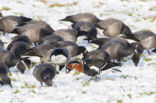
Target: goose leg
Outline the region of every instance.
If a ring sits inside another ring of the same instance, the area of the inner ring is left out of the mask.
[[[55,66],[56,68],[56,73],[59,74],[59,65],[56,64]]]
[[[89,81],[93,80],[94,76],[93,76],[86,82],[91,82]]]
[[[151,55],[150,51],[148,50],[147,49],[148,55]]]
[[[43,87],[43,83],[41,81],[40,85],[41,83],[41,87]]]

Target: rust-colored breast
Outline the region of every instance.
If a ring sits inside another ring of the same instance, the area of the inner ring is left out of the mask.
[[[68,65],[68,69],[73,69],[73,68],[79,72],[85,73],[84,72],[84,70],[82,62],[78,63],[80,64],[70,64]]]
[[[84,70],[82,62],[78,63],[80,64],[75,64],[74,66],[75,70],[79,71],[80,72],[84,73]]]

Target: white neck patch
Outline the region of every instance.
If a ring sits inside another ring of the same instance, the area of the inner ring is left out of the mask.
[[[61,54],[62,55],[56,55],[58,56],[52,55],[51,58],[51,62],[55,64],[63,64],[67,62],[67,57]]]

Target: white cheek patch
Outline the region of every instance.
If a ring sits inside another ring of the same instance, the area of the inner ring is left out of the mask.
[[[55,64],[62,64],[66,63],[67,59],[67,57],[61,54],[62,55],[56,55],[58,56],[52,55],[51,58],[51,62]]]
[[[99,72],[99,68],[95,66],[91,66],[90,68],[91,70],[95,70],[95,71]]]

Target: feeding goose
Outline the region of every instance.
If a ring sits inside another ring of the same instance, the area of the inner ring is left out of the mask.
[[[24,42],[29,45],[30,45],[30,39],[25,35],[18,35],[12,38],[10,43],[8,44],[7,49],[8,50],[12,49],[10,48],[15,44],[13,43],[20,42]]]
[[[120,62],[121,58],[131,55],[133,55],[132,58],[133,61],[136,66],[137,66],[138,63],[140,58],[139,57],[139,56],[135,51],[137,44],[138,43],[130,43],[132,44],[128,43],[124,38],[123,40],[122,39],[118,40],[112,40],[107,42],[101,46],[101,50],[103,50],[107,52],[110,56],[110,58],[114,60],[115,59],[119,60]]]
[[[89,41],[90,40],[96,40],[97,38],[97,31],[96,27],[93,23],[85,22],[77,22],[73,24],[72,23],[72,28],[76,29],[77,31],[78,29],[78,33],[77,37],[80,36],[84,35],[84,36],[88,37],[85,39]]]
[[[61,30],[56,30],[53,34],[61,36],[61,37],[66,41],[76,42],[77,38],[76,38],[78,31],[75,29],[59,29]]]
[[[65,18],[60,20],[61,21],[68,21],[73,23],[80,22],[90,22],[95,24],[96,23],[100,21],[96,16],[90,13],[78,13],[78,14],[66,16]]]
[[[0,62],[1,62],[7,65],[8,68],[13,67],[17,65],[17,69],[22,73],[24,73],[25,69],[25,68],[24,64],[23,64],[21,59],[14,55],[15,54],[10,51],[6,50],[1,50],[0,53]]]
[[[50,56],[50,59],[51,63],[55,65],[57,70],[59,69],[60,70],[67,64],[68,64],[69,61],[71,56],[70,55],[69,51],[68,50],[68,49],[61,47],[59,48],[57,48],[53,50]]]
[[[153,48],[155,49],[151,52],[156,52],[156,34],[150,31],[137,31],[139,32],[135,32],[134,34],[136,38],[140,40],[139,44],[141,45],[139,46],[138,46],[137,50],[140,55],[142,53],[144,49],[147,50],[148,54],[150,54],[149,50]]]
[[[103,34],[109,37],[113,37],[119,35],[119,34],[123,34],[128,38],[136,41],[140,41],[136,38],[135,37],[133,33],[132,33],[130,29],[125,23],[120,20],[113,18],[109,18],[107,19],[106,19],[97,23],[96,25],[98,28],[103,30]]]
[[[22,16],[18,16],[11,15],[7,16],[3,16],[0,20],[0,31],[4,32],[2,33],[5,34],[5,32],[12,33],[16,27],[16,26],[24,23],[25,22],[31,21],[33,19]]]
[[[50,64],[46,63],[48,64],[40,64],[36,66],[35,67],[33,71],[33,74],[36,79],[41,83],[41,85],[42,87],[44,82],[47,86],[52,86],[52,80],[55,76],[56,74],[56,70],[54,66]]]
[[[29,21],[31,22],[27,22],[24,24],[20,25],[14,29],[14,33],[16,33],[20,35],[24,35],[28,36],[29,40],[30,38],[31,43],[35,43],[39,42],[37,43],[42,43],[44,38],[45,37],[52,34],[54,31],[50,26],[50,25],[43,21]]]

